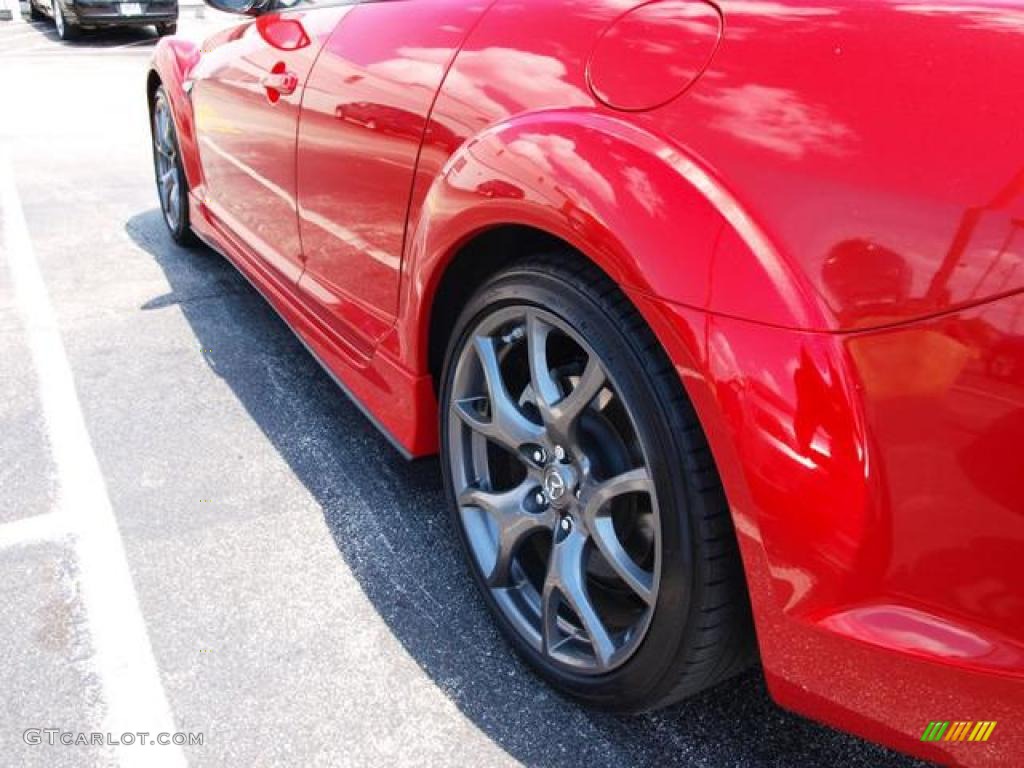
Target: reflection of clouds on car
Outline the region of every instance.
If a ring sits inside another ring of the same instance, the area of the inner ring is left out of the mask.
[[[693,97],[712,107],[716,113],[711,125],[729,133],[741,141],[752,143],[797,160],[810,152],[842,155],[849,151],[846,145],[856,137],[853,130],[837,120],[823,106],[809,104],[794,90],[758,84],[746,84],[739,86],[709,88]]]

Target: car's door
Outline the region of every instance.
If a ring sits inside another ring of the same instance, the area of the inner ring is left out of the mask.
[[[445,141],[446,130],[428,122],[430,108],[448,67],[471,27],[490,3],[461,0],[364,0],[330,36],[308,81],[303,100],[298,139],[298,190],[299,222],[307,267],[298,285],[326,324],[358,350],[368,350],[388,330],[396,314],[408,204],[421,141]]]
[[[314,0],[297,4],[291,9],[264,14],[214,38],[193,72],[191,92],[204,185],[198,192],[220,226],[260,265],[269,265],[287,281],[295,282],[303,269],[296,210],[295,143],[302,89],[322,46],[357,0]]]

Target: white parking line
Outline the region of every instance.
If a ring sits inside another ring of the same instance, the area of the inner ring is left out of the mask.
[[[55,516],[58,521],[67,521],[77,567],[79,592],[84,608],[89,648],[83,655],[103,694],[103,716],[99,729],[116,735],[149,731],[151,740],[160,732],[174,733],[177,729],[164,692],[136,596],[126,555],[103,479],[81,411],[72,374],[49,297],[35,257],[9,158],[0,146],[0,210],[3,216],[3,243],[14,290],[15,305],[21,317],[40,385],[40,399],[56,469],[58,489]],[[179,746],[136,745],[115,747],[115,757],[121,766],[184,766],[187,762]]]
[[[0,550],[24,545],[57,540],[70,534],[66,517],[52,513],[46,513],[8,523],[0,526]]]
[[[5,33],[0,33],[0,40],[6,42],[33,37],[37,37],[41,34],[34,28],[27,25],[23,25],[22,29],[17,30]]]

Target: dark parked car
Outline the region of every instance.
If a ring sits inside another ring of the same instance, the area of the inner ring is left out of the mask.
[[[111,2],[107,0],[29,0],[31,20],[42,20],[49,16],[54,20],[59,37],[64,41],[76,38],[81,30],[104,27],[153,25],[161,36],[176,33],[179,8],[177,0],[163,0],[132,2]]]

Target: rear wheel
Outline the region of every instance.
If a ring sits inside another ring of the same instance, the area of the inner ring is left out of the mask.
[[[76,39],[80,33],[80,28],[76,25],[66,20],[59,0],[51,0],[51,9],[57,33],[61,40],[68,41]]]
[[[162,23],[156,25],[156,30],[159,36],[165,36],[177,34],[177,23]]]
[[[742,670],[753,656],[753,636],[745,587],[727,506],[703,434],[673,368],[636,311],[606,276],[563,255],[529,260],[494,276],[475,294],[460,317],[447,354],[441,390],[443,467],[455,525],[484,599],[515,648],[554,686],[593,705],[623,711],[639,711],[666,705]]]
[[[164,221],[173,239],[180,245],[189,246],[196,243],[196,239],[190,227],[189,217],[187,180],[184,173],[176,131],[168,97],[164,88],[160,85],[155,92],[152,117],[153,152],[157,188]]]

